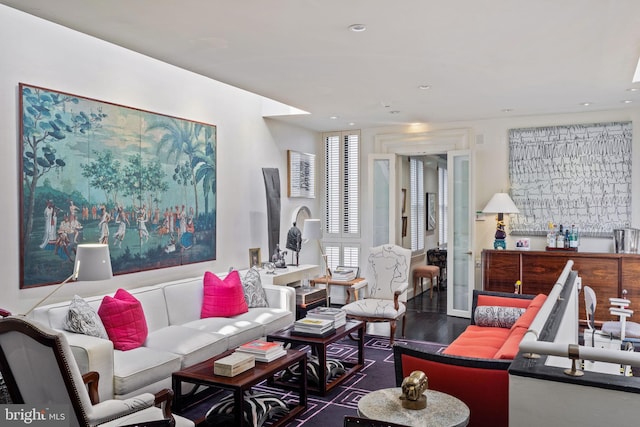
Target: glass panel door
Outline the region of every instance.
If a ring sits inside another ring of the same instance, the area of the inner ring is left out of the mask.
[[[472,208],[472,195],[470,179],[471,173],[471,155],[469,150],[448,152],[448,178],[449,214],[449,222],[447,253],[447,315],[470,318],[471,312],[472,293],[474,288],[473,239],[474,214]]]
[[[371,202],[370,212],[372,212],[372,229],[373,237],[372,241],[374,246],[390,243],[395,243],[396,235],[396,217],[395,200],[396,196],[395,185],[396,181],[395,154],[373,154],[369,156],[369,199]]]

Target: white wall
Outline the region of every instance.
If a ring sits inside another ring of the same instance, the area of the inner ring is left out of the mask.
[[[19,290],[19,142],[18,86],[20,82],[159,113],[216,125],[218,134],[217,157],[217,260],[180,267],[118,276],[108,282],[89,282],[68,284],[49,301],[67,299],[75,293],[87,295],[114,290],[119,287],[129,288],[166,280],[198,275],[207,270],[222,272],[233,266],[240,268],[249,266],[248,248],[261,247],[264,259],[268,252],[266,216],[266,204],[262,167],[276,167],[280,169],[282,204],[281,242],[284,242],[294,208],[301,204],[307,205],[315,215],[318,211],[316,199],[287,199],[286,194],[286,149],[294,149],[307,152],[316,152],[320,139],[317,133],[262,118],[262,98],[258,96],[167,64],[4,6],[0,5],[0,140],[3,146],[0,162],[0,204],[6,207],[3,211],[3,243],[0,247],[0,269],[4,277],[0,287],[0,307],[19,313],[24,312],[51,290],[50,286],[25,290]],[[317,250],[301,251],[301,262],[318,263]]]

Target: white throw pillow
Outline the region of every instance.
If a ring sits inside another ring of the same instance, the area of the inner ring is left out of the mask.
[[[268,303],[265,291],[262,287],[260,274],[256,267],[251,267],[241,280],[243,286],[245,299],[249,308],[264,307],[268,307]]]
[[[82,298],[75,294],[69,306],[68,313],[63,323],[63,329],[68,331],[87,335],[105,339],[109,339],[106,330],[96,310],[92,307]]]

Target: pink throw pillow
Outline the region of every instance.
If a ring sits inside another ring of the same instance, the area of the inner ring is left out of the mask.
[[[211,272],[205,272],[203,283],[203,289],[204,293],[201,311],[201,318],[216,317],[228,317],[244,313],[248,311],[248,305],[247,305],[241,280],[238,271],[233,270],[223,280]]]
[[[141,303],[129,293],[123,289],[118,289],[113,297],[105,296],[98,310],[98,313],[103,323],[109,338],[113,343],[115,349],[126,351],[140,347],[146,341],[148,330],[144,313]]]

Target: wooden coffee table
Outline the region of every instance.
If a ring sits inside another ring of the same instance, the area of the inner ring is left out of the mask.
[[[337,328],[334,334],[324,337],[316,337],[302,336],[291,334],[293,327],[286,328],[266,336],[268,341],[279,341],[292,344],[294,346],[309,346],[313,354],[318,355],[318,362],[320,366],[319,386],[309,385],[308,391],[324,396],[329,391],[348,378],[356,372],[361,370],[364,365],[364,339],[365,325],[363,321],[348,320],[344,326]],[[326,366],[328,345],[336,342],[347,336],[358,342],[357,362],[349,362],[341,360],[346,369],[344,374],[327,382],[327,373]],[[291,387],[291,383],[280,381],[277,378],[268,380],[272,383],[284,388]],[[353,336],[357,333],[357,337]]]
[[[225,357],[234,351],[229,351],[215,357],[172,374],[172,384],[174,395],[172,409],[179,414],[185,409],[201,401],[207,394],[211,394],[211,387],[231,390],[234,395],[234,412],[235,420],[234,425],[239,426],[243,425],[244,401],[243,396],[245,391],[249,390],[255,385],[294,364],[298,364],[298,368],[303,375],[298,385],[299,400],[297,405],[289,409],[289,413],[274,422],[271,426],[282,426],[299,414],[304,411],[307,405],[306,368],[307,356],[306,352],[294,350],[287,350],[287,355],[267,363],[257,362],[255,367],[233,377],[218,376],[213,373],[215,360]],[[208,390],[193,394],[182,395],[181,391],[183,383],[207,386]]]

